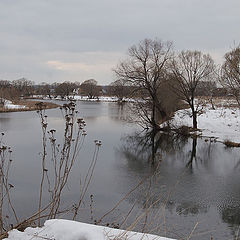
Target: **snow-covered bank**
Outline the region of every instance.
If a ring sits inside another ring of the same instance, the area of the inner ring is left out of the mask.
[[[39,95],[33,95],[32,99],[33,98],[34,99],[57,100],[66,100],[73,99],[79,101],[83,101],[98,102],[96,101],[105,102],[117,102],[120,100],[116,97],[106,96],[101,96],[90,99],[88,96],[71,95],[67,97],[64,98],[64,99],[59,96],[55,97],[53,96],[50,98],[45,96]],[[123,98],[122,102],[123,101],[128,102],[134,102],[135,100],[131,98]]]
[[[4,105],[1,104],[0,107],[0,112],[17,112],[34,111],[39,109],[38,103],[39,105],[40,101],[33,101],[23,100],[19,100],[15,103],[18,103],[16,104],[8,100],[4,100]],[[47,109],[56,108],[61,106],[51,102],[46,102],[44,107]]]
[[[4,240],[38,240],[42,239],[57,240],[129,240],[171,240],[171,239],[154,235],[133,232],[115,229],[78,222],[66,220],[55,219],[46,221],[43,227],[39,228],[27,228],[23,233],[17,230],[13,230],[9,232],[9,236]]]
[[[27,106],[20,105],[16,105],[11,102],[12,101],[6,100],[4,102],[4,108],[7,109],[23,109]]]
[[[118,98],[114,97],[101,96],[97,98],[90,99],[86,96],[77,96],[77,95],[73,97],[75,100],[84,101],[97,101],[112,102],[117,102],[118,100]]]
[[[202,114],[197,118],[198,124],[198,128],[202,130],[202,136],[215,137],[218,141],[222,141],[229,140],[233,142],[240,143],[240,109],[234,108],[218,108],[215,110],[210,109],[210,106],[204,109]],[[184,125],[191,127],[192,123],[191,113],[190,108],[186,110],[180,110],[176,112],[171,123],[172,124],[178,127]]]

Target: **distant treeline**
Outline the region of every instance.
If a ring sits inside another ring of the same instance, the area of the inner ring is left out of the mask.
[[[113,96],[117,97],[120,101],[124,98],[131,97],[137,97],[136,86],[128,85],[118,80],[108,85],[98,85],[98,82],[92,78],[81,83],[76,81],[74,82],[66,81],[62,83],[58,83],[56,82],[51,84],[44,82],[36,84],[32,81],[25,78],[20,79],[11,81],[9,80],[0,80],[0,99],[16,100],[22,97],[31,97],[35,95],[39,95],[50,98],[59,96],[63,98],[67,97],[74,94],[78,95],[87,96],[91,99],[96,98],[100,96]],[[208,96],[211,94],[215,97],[225,96],[230,93],[227,88],[221,87],[217,87],[216,82],[201,82],[198,87],[197,92],[197,96]]]

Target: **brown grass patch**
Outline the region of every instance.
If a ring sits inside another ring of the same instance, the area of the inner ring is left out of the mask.
[[[226,147],[240,147],[240,143],[236,143],[229,140],[225,140],[224,143]]]

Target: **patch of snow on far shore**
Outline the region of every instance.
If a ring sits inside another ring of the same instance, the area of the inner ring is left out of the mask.
[[[222,141],[229,140],[240,144],[240,109],[234,108],[216,108],[216,110],[210,109],[208,106],[203,112],[197,119],[198,124],[198,128],[202,130],[202,135],[204,136],[217,138],[218,141]],[[191,127],[192,123],[191,111],[189,108],[185,110],[180,110],[176,112],[171,122],[174,126],[179,127],[185,125]]]
[[[171,240],[171,239],[154,235],[133,232],[116,229],[100,226],[73,221],[59,219],[47,220],[42,228],[27,228],[23,233],[15,229],[10,231],[8,237],[3,240],[38,240],[42,239],[61,240],[110,240],[117,239],[146,240]]]
[[[69,98],[74,99],[80,101],[85,101],[98,102],[96,101],[105,102],[118,102],[119,99],[117,97],[105,96],[101,96],[90,99],[88,96],[73,95],[69,95],[71,96],[66,97],[63,99],[59,96],[56,97],[52,96],[51,100],[69,100]],[[41,99],[45,99],[47,100],[50,98],[42,95],[33,95],[33,98]],[[128,102],[135,102],[135,100],[131,98],[123,98],[123,101]]]
[[[76,95],[73,97],[75,100],[90,101],[102,101],[113,102],[117,102],[118,100],[118,98],[117,97],[113,97],[101,96],[96,98],[90,99],[86,96],[80,96]]]
[[[5,100],[4,104],[4,108],[9,109],[22,109],[26,108],[26,106],[20,105],[16,105],[11,102],[12,101],[6,100]]]

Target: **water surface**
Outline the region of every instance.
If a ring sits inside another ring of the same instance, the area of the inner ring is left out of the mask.
[[[109,215],[103,220],[102,224],[110,223],[119,224],[123,222],[130,209],[134,206],[132,213],[122,227],[127,227],[135,217],[145,211],[150,202],[156,202],[147,217],[148,225],[145,230],[179,239],[186,239],[195,228],[191,239],[236,239],[240,224],[240,157],[238,149],[226,149],[222,144],[200,139],[185,139],[170,135],[159,135],[157,140],[159,146],[156,153],[159,164],[153,168],[149,162],[151,155],[151,150],[146,136],[137,134],[140,129],[136,126],[125,121],[129,113],[122,107],[115,103],[78,102],[77,106],[80,116],[86,120],[88,134],[78,160],[72,172],[63,201],[63,205],[68,206],[79,197],[79,175],[84,176],[93,154],[95,138],[103,141],[100,151],[93,178],[84,202],[84,206],[78,219],[87,222],[94,222],[115,205],[115,203],[124,197],[127,192],[135,186],[143,179],[155,172],[155,176],[149,181],[144,182],[136,191],[126,197],[113,213]],[[18,112],[14,113],[0,113],[0,131],[5,133],[4,142],[13,148],[13,163],[10,175],[10,179],[14,186],[12,193],[14,205],[20,217],[24,217],[32,214],[36,209],[38,203],[39,189],[41,174],[41,131],[39,118],[36,112]],[[59,109],[47,110],[49,128],[56,128],[58,141],[61,144],[64,121]],[[93,215],[90,210],[90,195],[93,195]],[[144,226],[144,218],[135,230],[142,230]],[[59,217],[71,218],[71,214],[67,214]]]

